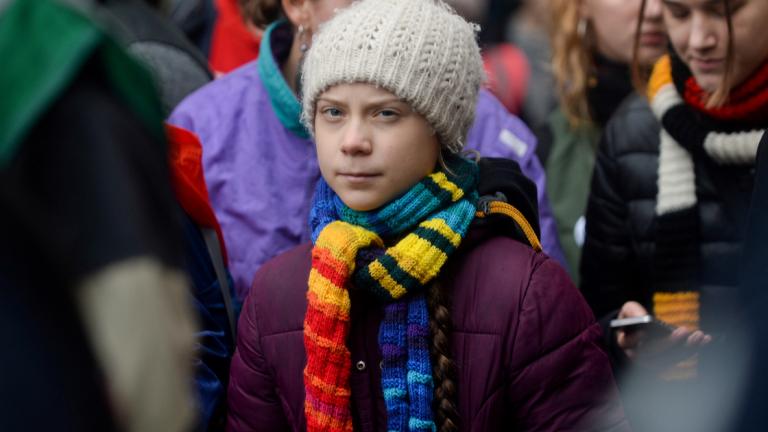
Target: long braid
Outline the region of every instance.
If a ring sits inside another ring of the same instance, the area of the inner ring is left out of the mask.
[[[458,431],[459,416],[456,403],[457,387],[457,372],[455,364],[451,357],[450,336],[452,327],[449,298],[443,291],[442,284],[435,279],[428,290],[427,298],[430,315],[430,330],[432,342],[430,346],[430,354],[432,358],[434,387],[433,409],[435,416],[435,422],[438,432],[453,432]]]

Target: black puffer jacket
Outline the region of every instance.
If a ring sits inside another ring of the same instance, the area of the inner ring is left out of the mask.
[[[645,99],[632,95],[620,108],[606,127],[598,152],[587,210],[586,240],[581,261],[581,287],[584,295],[599,319],[621,307],[624,302],[631,300],[639,301],[650,310],[654,265],[653,261],[655,232],[657,223],[655,214],[660,127]],[[700,219],[700,260],[698,284],[702,296],[701,305],[702,328],[712,332],[711,323],[722,313],[729,311],[735,297],[734,288],[738,282],[738,263],[754,177],[751,167],[726,167],[700,156],[694,156]]]

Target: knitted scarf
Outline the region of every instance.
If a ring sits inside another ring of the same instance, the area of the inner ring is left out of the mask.
[[[383,357],[382,368],[382,384],[390,431],[406,431],[435,430],[432,412],[433,384],[429,351],[429,316],[424,289],[439,273],[451,254],[459,245],[475,215],[477,197],[478,169],[476,164],[455,156],[448,164],[452,175],[440,170],[426,177],[403,195],[375,211],[359,212],[348,208],[322,179],[318,183],[310,216],[310,224],[314,243],[304,326],[304,337],[307,356],[304,378],[306,394],[305,407],[308,431],[352,431],[349,376],[351,371],[351,356],[345,344],[350,327],[350,285],[366,291],[386,305],[384,318],[379,328],[379,343]],[[384,246],[397,239],[393,246]]]
[[[693,76],[681,81],[684,86],[683,95],[686,103],[695,109],[719,120],[756,122],[765,124],[768,114],[765,109],[768,105],[768,61],[746,81],[733,90],[729,96],[729,100],[723,106],[711,108],[706,106],[708,93],[700,87]]]
[[[753,78],[733,91],[739,97],[733,99],[734,105],[709,110],[702,101],[703,94],[682,62],[676,58],[665,56],[655,65],[648,87],[652,110],[662,126],[661,130],[656,211],[657,217],[656,245],[654,263],[653,312],[661,319],[674,325],[699,329],[700,298],[696,281],[700,258],[698,193],[695,176],[695,161],[707,158],[721,165],[749,165],[754,163],[763,128],[751,129],[747,123],[737,122],[732,114],[737,112],[746,119],[754,120],[768,111],[768,75],[761,70]],[[691,379],[696,373],[695,362],[677,368],[666,376],[671,379]],[[746,98],[743,92],[744,86],[763,89]],[[679,95],[684,88],[685,99]]]

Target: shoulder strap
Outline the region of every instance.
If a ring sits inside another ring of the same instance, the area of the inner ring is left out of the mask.
[[[542,252],[542,247],[539,239],[534,230],[523,214],[516,208],[512,205],[501,200],[491,199],[483,199],[487,197],[481,197],[479,204],[479,208],[475,217],[484,218],[490,215],[502,215],[511,218],[522,231],[531,247],[538,252]]]
[[[231,296],[230,286],[225,268],[217,234],[213,228],[200,228],[215,270],[224,302],[230,328],[233,340],[236,340],[236,326]]]

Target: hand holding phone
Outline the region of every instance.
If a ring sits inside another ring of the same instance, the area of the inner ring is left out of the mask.
[[[644,307],[636,302],[627,302],[623,306],[617,319],[611,322],[611,327],[615,332],[617,344],[622,348],[627,356],[642,363],[657,364],[680,361],[694,354],[701,345],[705,345],[711,341],[711,337],[698,330],[672,326],[650,315]]]
[[[661,338],[670,336],[675,331],[676,327],[660,320],[649,314],[645,315],[615,319],[610,322],[610,327],[615,330],[621,329],[626,332],[643,331],[645,338]]]

